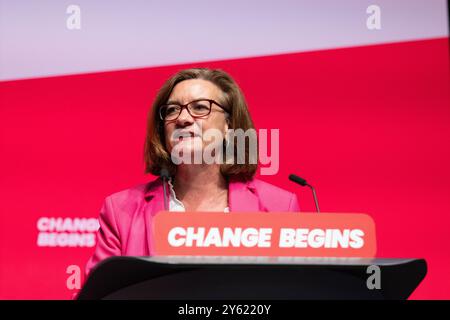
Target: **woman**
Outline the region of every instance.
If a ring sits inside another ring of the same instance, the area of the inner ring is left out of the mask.
[[[192,164],[187,161],[179,162],[176,155],[189,156],[210,146],[218,141],[210,142],[204,139],[203,133],[213,130],[223,134],[224,140],[219,142],[225,149],[231,145],[226,138],[229,130],[241,128],[245,131],[254,129],[243,94],[234,80],[224,71],[199,68],[180,71],[164,83],[158,94],[149,113],[145,153],[146,172],[159,176],[163,170],[170,176],[168,183],[168,191],[165,198],[162,178],[114,194],[106,198],[99,219],[100,225],[95,252],[88,262],[86,269],[87,274],[100,261],[108,257],[117,255],[144,256],[152,256],[151,229],[152,218],[168,204],[169,211],[217,211],[221,212],[258,211],[276,211],[281,212],[300,211],[296,195],[264,182],[253,178],[258,165],[250,163],[222,163],[218,161],[211,164]],[[248,144],[245,148],[246,160],[250,157]]]

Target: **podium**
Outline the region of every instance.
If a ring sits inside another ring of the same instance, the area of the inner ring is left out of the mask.
[[[93,269],[78,296],[77,300],[104,299],[194,300],[258,300],[361,299],[368,300],[407,299],[424,278],[427,271],[425,259],[389,259],[333,258],[277,257],[187,256],[135,257],[121,256],[108,258],[100,263]],[[371,275],[367,268],[373,265],[379,266],[381,289],[369,289],[367,283]]]

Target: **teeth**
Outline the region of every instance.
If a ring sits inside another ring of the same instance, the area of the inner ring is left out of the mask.
[[[183,140],[185,138],[191,138],[195,137],[195,134],[192,132],[184,132],[186,133],[182,133],[179,137],[179,140]]]

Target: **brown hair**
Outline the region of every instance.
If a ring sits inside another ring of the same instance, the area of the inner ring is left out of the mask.
[[[192,68],[179,71],[165,82],[158,92],[148,116],[147,125],[147,133],[144,151],[145,172],[160,175],[161,168],[166,168],[172,176],[176,171],[176,167],[171,160],[170,155],[165,146],[164,131],[164,124],[159,115],[159,108],[166,103],[174,87],[182,81],[192,79],[203,79],[211,82],[221,89],[223,96],[223,101],[219,101],[229,112],[229,129],[241,129],[245,131],[254,128],[243,93],[232,77],[225,72],[219,69],[197,68]],[[250,180],[254,175],[257,168],[257,164],[243,163],[245,164],[221,164],[220,171],[225,178],[240,180]],[[245,156],[248,163],[249,155],[249,147],[247,143],[245,145]]]

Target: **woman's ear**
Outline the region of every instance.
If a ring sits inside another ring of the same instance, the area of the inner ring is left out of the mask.
[[[228,131],[230,128],[230,121],[228,117],[225,119],[226,121],[224,130],[225,136],[227,135]]]
[[[228,130],[231,125],[231,121],[230,116],[231,115],[227,114],[225,119],[226,121],[226,131]]]

